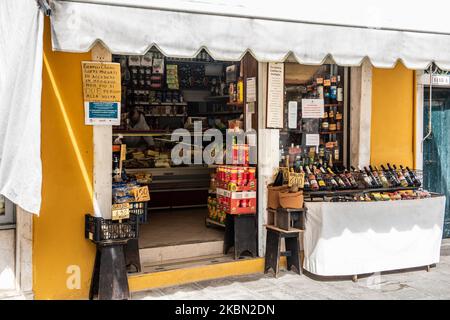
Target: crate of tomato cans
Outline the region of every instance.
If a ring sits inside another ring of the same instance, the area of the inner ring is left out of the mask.
[[[217,167],[216,175],[216,179],[218,187],[226,190],[233,191],[256,191],[257,186],[256,181],[256,167],[240,166],[231,166],[225,165]]]
[[[227,214],[252,214],[256,212],[256,191],[232,191],[220,188],[217,188],[217,205],[219,210]]]

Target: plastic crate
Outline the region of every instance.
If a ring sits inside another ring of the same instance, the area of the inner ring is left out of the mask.
[[[136,215],[139,223],[144,224],[148,222],[148,202],[131,202],[130,205],[130,214],[132,214]]]
[[[139,233],[139,221],[138,216],[131,214],[129,219],[123,220],[121,222],[109,219],[105,219],[100,217],[95,217],[89,214],[85,214],[85,238],[95,242],[118,240],[134,239],[138,237]]]

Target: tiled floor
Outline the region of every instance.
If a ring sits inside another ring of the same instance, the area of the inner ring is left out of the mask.
[[[205,226],[205,219],[207,212],[207,207],[203,208],[179,209],[168,210],[150,211],[148,224],[140,225],[140,231],[139,244],[140,248],[158,247],[162,246],[177,245],[187,243],[214,241],[220,241],[224,239],[223,230],[218,228]]]
[[[439,264],[428,273],[423,268],[396,272],[378,274],[362,277],[355,283],[349,279],[338,279],[322,281],[314,280],[307,275],[299,276],[291,272],[282,271],[280,276],[276,279],[271,275],[259,274],[200,282],[174,287],[158,289],[133,294],[133,299],[225,299],[229,300],[250,299],[389,299],[450,299],[450,256],[442,256]]]

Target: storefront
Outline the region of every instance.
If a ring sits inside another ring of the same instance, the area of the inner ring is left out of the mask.
[[[89,213],[98,217],[110,218],[114,191],[111,176],[114,161],[110,146],[118,141],[127,146],[128,154],[123,160],[126,174],[148,182],[150,193],[148,222],[140,226],[141,261],[147,260],[148,272],[128,276],[131,291],[239,274],[264,271],[265,227],[267,220],[267,187],[283,156],[299,146],[306,146],[306,139],[296,121],[289,116],[289,101],[298,101],[320,74],[336,86],[336,103],[329,103],[327,121],[318,120],[310,134],[318,134],[317,149],[326,164],[360,167],[390,162],[416,168],[415,70],[424,70],[432,60],[443,68],[448,66],[446,58],[436,55],[424,56],[429,46],[445,46],[446,37],[438,45],[431,34],[399,31],[411,29],[408,20],[400,27],[386,24],[385,30],[360,27],[362,21],[354,21],[353,25],[339,21],[339,15],[329,18],[327,25],[319,19],[312,25],[306,17],[293,17],[289,10],[278,10],[266,5],[221,8],[209,3],[194,9],[179,1],[176,8],[169,5],[149,6],[123,1],[52,1],[52,18],[45,21],[43,49],[42,130],[42,204],[39,217],[34,218],[33,271],[33,289],[37,298],[87,298],[94,260],[95,246],[84,238],[84,214]],[[210,189],[210,174],[216,170],[203,164],[175,167],[167,159],[173,143],[166,135],[174,129],[190,123],[195,119],[205,121],[204,126],[229,129],[229,120],[241,120],[243,128],[257,131],[256,194],[255,199],[257,258],[221,261],[223,230],[206,227],[208,193]],[[81,61],[114,61],[121,64],[123,120],[118,127],[85,125]],[[274,62],[283,67],[282,107],[276,110],[279,96],[273,93],[274,85],[269,75]],[[194,268],[164,269],[168,260],[198,259],[207,256],[208,263],[198,264]],[[145,118],[144,130],[129,130],[126,119],[134,109]],[[145,59],[150,54],[153,63],[162,61],[165,67],[163,78],[151,70],[147,86]],[[176,66],[178,81],[167,81],[168,65]],[[230,89],[230,82],[243,87],[234,99]],[[412,40],[415,44],[397,48],[393,43]],[[228,67],[237,70],[233,80],[226,79]],[[248,86],[252,80],[255,91],[249,101]],[[144,148],[135,148],[126,140],[148,145]],[[275,125],[281,109],[281,127]],[[182,73],[201,73],[191,77]],[[140,65],[132,65],[137,56]],[[142,78],[132,77],[142,71]],[[142,79],[144,87],[136,89]]]

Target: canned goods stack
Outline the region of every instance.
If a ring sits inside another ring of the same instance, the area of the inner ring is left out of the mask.
[[[229,166],[225,165],[217,167],[216,178],[216,183],[219,188],[231,191],[256,191],[256,167],[236,166]]]

